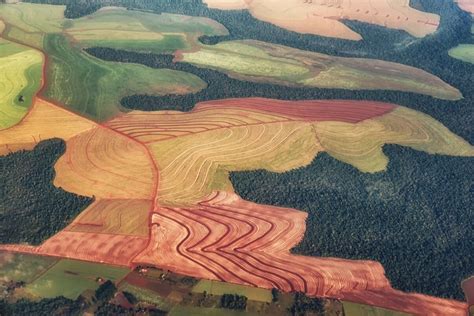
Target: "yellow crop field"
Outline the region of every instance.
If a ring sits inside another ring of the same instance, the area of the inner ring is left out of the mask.
[[[433,154],[440,154],[458,156],[474,156],[474,148],[467,142],[450,131],[440,123],[427,115],[404,107],[398,107],[390,113],[379,117],[356,124],[341,122],[323,122],[315,124],[315,130],[322,145],[329,154],[340,160],[350,164],[364,172],[378,172],[386,169],[388,162],[388,158],[381,149],[384,144],[397,144]]]
[[[0,131],[0,154],[16,151],[22,149],[32,149],[39,141],[56,137],[67,140],[76,135],[96,127],[94,122],[84,119],[74,114],[45,101],[37,98],[31,110],[20,123],[6,130]]]
[[[32,102],[33,96],[39,88],[41,80],[41,69],[43,60],[43,56],[40,52],[22,47],[22,46],[0,39],[0,130],[9,127],[17,123],[26,113]]]
[[[150,200],[125,200],[115,199],[113,200],[97,200],[77,217],[66,229],[70,231],[81,232],[116,234],[134,235],[139,236],[148,236],[148,227],[149,213],[151,202]]]
[[[0,17],[5,20],[6,23],[14,25],[28,32],[61,32],[62,24],[64,21],[64,14],[65,6],[36,4],[19,2],[21,3],[0,6]]]

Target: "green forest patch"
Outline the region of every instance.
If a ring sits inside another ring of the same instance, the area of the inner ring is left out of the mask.
[[[0,158],[0,243],[20,243],[39,244],[61,230],[71,222],[73,218],[92,202],[90,198],[78,196],[55,187],[52,183],[55,175],[54,164],[65,151],[65,144],[62,140],[57,139],[40,142],[32,151],[20,151]]]
[[[474,44],[461,44],[454,48],[453,48],[448,52],[451,57],[455,58],[468,63],[474,64]]]
[[[94,58],[79,49],[72,46],[65,36],[57,34],[49,34],[45,40],[45,49],[51,60],[47,73],[48,83],[45,93],[47,97],[62,103],[82,114],[100,121],[109,119],[120,111],[120,99],[128,95],[141,94],[161,95],[196,92],[206,87],[206,83],[194,75],[182,72],[165,69],[155,69],[135,64],[107,62]]]
[[[27,254],[23,254],[6,252],[0,252],[0,282],[9,282],[9,281],[30,283],[38,276],[48,270],[51,266],[57,262],[57,259],[49,257],[39,256]]]
[[[53,298],[59,296],[63,296],[72,299],[76,299],[80,294],[89,289],[95,291],[100,285],[98,278],[114,281],[123,277],[130,271],[126,268],[124,268],[100,264],[67,259],[62,259],[44,274],[32,283],[26,286],[26,291],[38,297],[45,298]]]
[[[220,296],[224,294],[235,294],[245,296],[250,300],[269,303],[272,302],[272,295],[270,290],[259,288],[241,285],[203,279],[199,281],[199,283],[193,287],[192,292],[199,293],[207,292],[207,294],[218,295]]]

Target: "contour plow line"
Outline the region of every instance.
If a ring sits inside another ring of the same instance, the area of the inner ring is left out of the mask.
[[[350,300],[414,314],[433,315],[464,315],[466,308],[464,303],[417,294],[408,294],[392,289],[385,276],[383,267],[377,262],[364,260],[347,260],[335,258],[316,258],[293,255],[288,251],[302,240],[305,229],[306,213],[292,209],[260,205],[242,200],[235,194],[223,192],[216,192],[207,200],[192,208],[160,207],[153,216],[152,229],[152,240],[147,249],[135,258],[134,265],[154,265],[180,273],[197,277],[269,288],[275,287],[285,291],[301,291],[311,296],[326,297]]]
[[[302,291],[311,296],[331,297],[361,302],[416,314],[462,315],[466,307],[464,303],[415,294],[407,294],[392,289],[381,265],[373,261],[302,257],[290,254],[290,249],[300,242],[305,232],[306,213],[291,209],[259,205],[241,200],[234,192],[228,174],[232,171],[264,169],[275,172],[283,172],[308,165],[322,151],[365,172],[384,171],[389,161],[382,151],[383,144],[397,144],[432,153],[459,156],[474,156],[474,148],[431,117],[403,107],[386,103],[339,100],[325,101],[282,101],[258,98],[211,101],[199,104],[190,112],[165,111],[148,113],[133,111],[100,125],[39,99],[26,117],[16,126],[0,132],[0,148],[4,152],[33,147],[37,140],[59,137],[67,141],[66,153],[57,161],[55,184],[77,194],[97,197],[96,201],[65,229],[37,247],[21,245],[1,245],[0,249],[77,259],[133,267],[143,264],[164,268],[191,276],[269,288],[276,287],[284,291]]]

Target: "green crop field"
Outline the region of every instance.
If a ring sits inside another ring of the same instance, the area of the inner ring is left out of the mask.
[[[41,83],[41,77],[43,57],[40,52],[22,46],[0,38],[0,129],[7,128],[17,123],[27,112],[32,103],[32,99],[39,88]]]
[[[58,34],[48,34],[45,40],[45,51],[49,54],[51,62],[47,72],[48,85],[45,93],[47,97],[65,104],[76,111],[89,117],[99,120],[106,120],[119,112],[121,98],[128,95],[137,94],[154,94],[158,95],[187,92],[196,92],[206,87],[206,83],[194,75],[182,72],[163,69],[153,69],[141,65],[107,62],[91,57],[82,51],[71,46],[66,37]]]
[[[207,67],[226,72],[226,71],[242,75],[268,77],[282,80],[293,81],[299,80],[310,72],[303,64],[298,61],[287,58],[282,58],[270,56],[264,51],[246,44],[241,44],[238,42],[229,42],[227,43],[221,43],[214,46],[203,46],[201,50],[184,54],[183,61],[196,65]]]
[[[66,29],[67,33],[84,46],[97,46],[137,51],[149,51],[155,53],[171,53],[179,49],[186,49],[195,44],[198,35],[227,35],[227,30],[220,24],[207,18],[193,17],[171,14],[156,14],[125,10],[118,8],[111,8],[99,11],[87,17],[78,19],[68,25]],[[194,36],[188,36],[184,34],[194,34]]]
[[[462,44],[450,50],[449,51],[449,55],[452,57],[469,63],[474,64],[474,44]]]
[[[43,273],[54,264],[57,262],[57,259],[46,257],[24,254],[17,254],[5,252],[0,252],[0,281],[13,281],[18,282],[22,281],[27,283],[31,282],[42,273]]]
[[[394,63],[378,60],[358,58],[344,58],[331,56],[253,40],[235,41],[221,42],[215,45],[202,45],[199,50],[184,52],[182,61],[201,67],[209,68],[223,72],[242,80],[282,84],[290,86],[299,86],[319,88],[332,88],[354,90],[390,90],[411,92],[423,94],[446,100],[459,100],[462,96],[459,91],[433,75],[416,68]]]
[[[216,295],[231,294],[235,294],[245,296],[250,300],[270,303],[272,299],[271,291],[265,289],[247,286],[235,284],[216,281],[206,280],[200,280],[198,284],[194,286],[192,292],[199,293],[207,292],[209,294]]]
[[[228,309],[216,308],[207,308],[187,306],[182,306],[178,305],[172,309],[168,315],[171,316],[180,316],[184,315],[189,316],[242,316],[253,316],[258,314],[242,311],[236,311]]]
[[[351,302],[343,301],[344,312],[345,316],[408,316],[409,314],[377,307],[373,306],[359,304]]]
[[[61,260],[39,278],[32,283],[26,286],[26,291],[38,297],[45,298],[51,298],[59,296],[63,296],[71,299],[75,299],[84,291],[88,289],[94,290],[98,288],[100,284],[95,280],[99,277],[108,280],[114,281],[123,277],[129,272],[129,269],[94,263],[90,263],[74,260],[64,259]]]

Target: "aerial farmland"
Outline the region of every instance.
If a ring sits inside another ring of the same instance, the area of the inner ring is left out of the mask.
[[[463,315],[474,310],[471,281],[474,275],[473,239],[474,99],[473,11],[470,1],[409,0],[210,0],[176,1],[31,0],[0,2],[0,315],[370,315]]]

